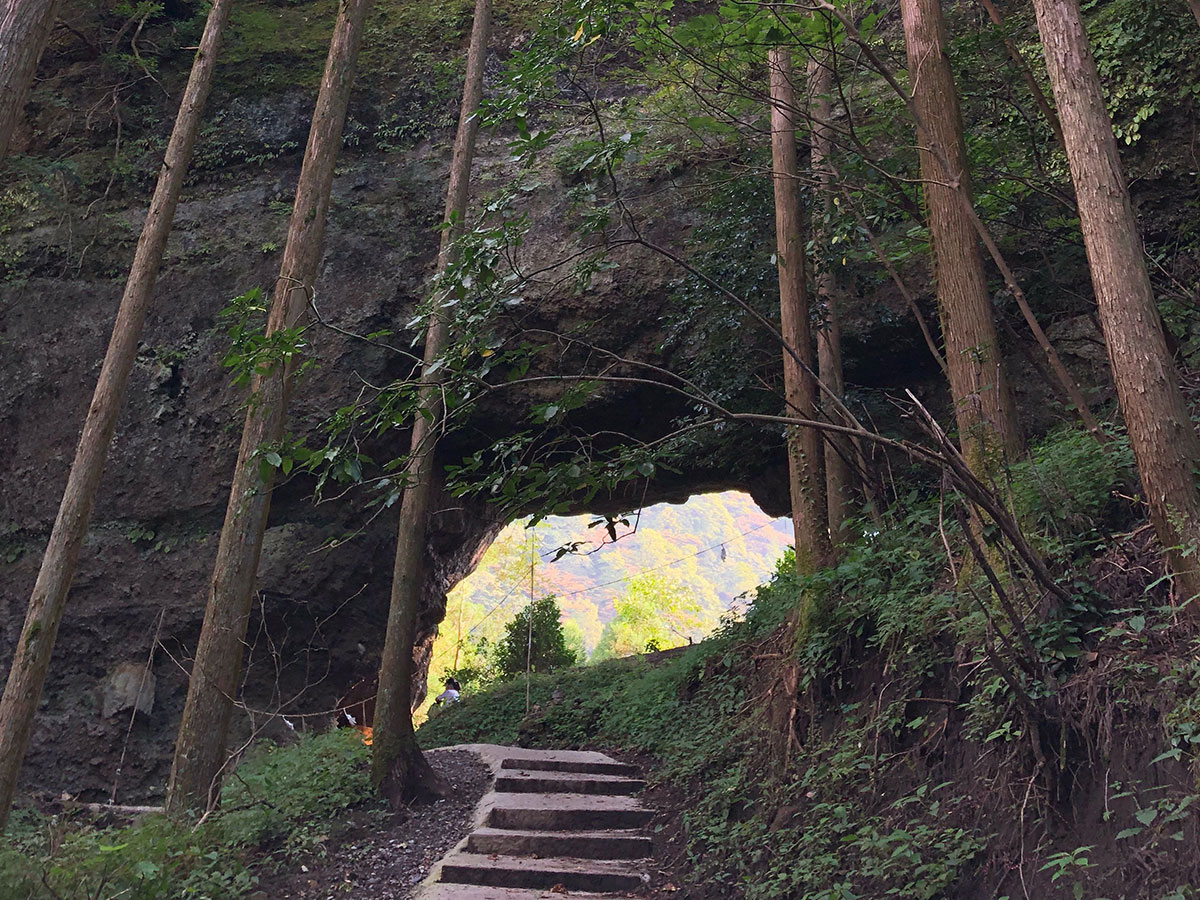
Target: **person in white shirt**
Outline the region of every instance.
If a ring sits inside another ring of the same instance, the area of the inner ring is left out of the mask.
[[[445,690],[435,698],[435,702],[442,705],[446,705],[456,702],[460,699],[461,691],[461,687],[455,678],[450,677],[445,680]]]

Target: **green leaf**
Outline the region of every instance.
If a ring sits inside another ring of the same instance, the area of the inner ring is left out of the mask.
[[[134,868],[135,872],[143,878],[148,879],[156,878],[161,873],[161,866],[148,860],[141,860],[135,864]]]
[[[1135,818],[1144,825],[1149,825],[1154,821],[1158,814],[1157,808],[1146,808],[1141,810],[1140,810],[1135,814]]]

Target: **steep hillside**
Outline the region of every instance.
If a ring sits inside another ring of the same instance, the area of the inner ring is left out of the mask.
[[[992,898],[1183,900],[1200,895],[1197,689],[1200,685],[1200,644],[1180,621],[1143,528],[1126,531],[1130,509],[1119,497],[1130,470],[1122,449],[1106,454],[1085,436],[1065,434],[1036,451],[1039,471],[1024,469],[1013,484],[1021,506],[1050,530],[1037,532],[1048,542],[1065,540],[1078,554],[1072,572],[1096,585],[1096,592],[1030,626],[1031,658],[1018,651],[982,606],[951,589],[965,562],[946,551],[959,537],[938,497],[910,498],[903,513],[855,543],[838,566],[804,580],[786,568],[757,592],[747,617],[679,657],[626,659],[532,678],[532,710],[527,713],[524,680],[495,687],[433,716],[418,733],[427,746],[483,741],[625,752],[653,765],[658,855],[678,896],[707,900],[823,900],[863,897],[957,900]],[[797,612],[814,593],[829,600],[825,619],[807,633],[797,630]],[[1040,672],[1033,697],[1021,685],[1026,664]]]

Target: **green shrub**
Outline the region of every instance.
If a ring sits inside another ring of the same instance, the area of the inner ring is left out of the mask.
[[[221,808],[197,825],[175,823],[160,815],[151,815],[130,826],[98,828],[64,817],[46,817],[18,810],[0,847],[0,900],[27,900],[31,898],[86,897],[90,900],[153,900],[176,897],[217,900],[242,896],[256,886],[256,870],[314,855],[322,849],[340,813],[375,796],[368,783],[367,750],[357,732],[340,731],[304,738],[292,748],[264,745],[237,769],[223,791]]]
[[[1134,463],[1127,437],[1122,433],[1114,434],[1111,442],[1101,445],[1089,432],[1077,427],[1064,427],[1052,432],[1030,450],[1029,458],[1012,467],[1010,487],[1016,514],[1031,537],[1039,539],[1045,552],[1070,554],[1093,549],[1102,537],[1106,514],[1114,507],[1113,490],[1134,479]]]

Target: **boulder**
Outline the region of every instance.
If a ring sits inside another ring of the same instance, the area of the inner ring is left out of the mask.
[[[125,661],[116,665],[104,679],[101,686],[102,714],[106,719],[131,708],[150,716],[154,705],[156,678],[152,670],[142,663]]]

